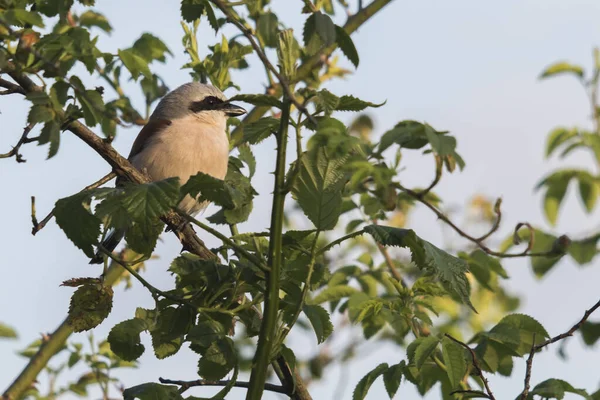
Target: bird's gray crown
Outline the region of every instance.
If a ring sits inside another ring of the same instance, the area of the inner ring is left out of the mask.
[[[201,101],[211,96],[215,97],[223,102],[227,100],[226,96],[217,88],[211,85],[197,82],[191,82],[182,85],[167,94],[159,103],[152,115],[150,119],[166,119],[170,120],[184,117],[193,113],[189,108],[192,103]]]

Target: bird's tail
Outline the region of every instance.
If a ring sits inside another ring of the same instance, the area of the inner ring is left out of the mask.
[[[108,234],[105,239],[102,243],[102,247],[111,252],[113,251],[125,236],[126,230],[124,229],[112,229]],[[97,251],[94,257],[90,260],[89,264],[101,264],[104,259],[102,251]]]

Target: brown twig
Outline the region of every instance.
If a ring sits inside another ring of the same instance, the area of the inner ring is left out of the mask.
[[[533,344],[528,358],[526,364],[526,374],[524,382],[524,389],[521,395],[521,400],[525,400],[529,392],[531,373],[534,355],[536,352],[549,345],[569,337],[573,335],[587,320],[600,306],[600,299],[590,309],[586,310],[582,318],[567,331],[551,338],[539,344],[535,345],[535,333],[533,337]]]
[[[484,241],[499,229],[502,217],[501,207],[502,199],[498,198],[496,201],[494,208],[494,211],[496,215],[496,219],[491,229],[485,234],[477,239],[479,241]],[[533,245],[533,236],[530,237],[530,243],[532,247]],[[515,229],[518,230],[518,228]]]
[[[8,89],[1,92],[0,91],[0,95],[5,95],[12,94],[16,93],[24,95],[26,94],[24,90],[18,85],[9,81],[0,78],[0,87],[2,87]]]
[[[192,381],[187,381],[166,379],[161,377],[159,381],[164,384],[171,384],[180,386],[180,393],[184,392],[188,389],[192,387],[207,386],[225,386],[231,383],[230,381],[224,380],[213,381],[201,379],[196,380]],[[268,383],[265,383],[264,389],[270,391],[274,392],[288,395],[290,394],[288,390],[282,386],[277,385]],[[249,387],[249,382],[237,381],[233,385],[234,387],[247,388]]]
[[[20,148],[23,144],[30,143],[38,138],[28,138],[28,135],[31,131],[35,125],[35,123],[29,123],[24,129],[20,139],[14,147],[8,152],[0,155],[0,159],[5,158],[9,158],[14,156],[18,163],[22,163],[26,162],[26,161],[19,152]]]
[[[54,215],[52,210],[47,216],[43,218],[41,222],[37,223],[35,204],[35,196],[31,196],[31,214],[33,227],[32,230],[32,235],[36,235],[39,231],[45,227],[47,223],[51,220]],[[79,192],[79,193],[89,190],[97,188],[102,185],[114,178],[117,175],[113,172],[109,173],[97,181],[87,186]]]
[[[476,371],[476,373],[482,380],[486,390],[487,394],[491,400],[496,400],[489,386],[488,380],[486,379],[480,366],[477,360],[476,354],[472,348],[465,343],[457,339],[446,333],[445,336],[456,343],[460,345],[469,351],[472,359],[472,364]]]
[[[530,241],[527,248],[523,252],[517,253],[506,253],[495,251],[486,246],[483,242],[489,235],[484,235],[483,238],[477,238],[467,233],[460,228],[445,215],[445,214],[432,204],[420,196],[419,192],[409,189],[398,183],[394,183],[394,186],[398,189],[403,191],[407,194],[420,202],[433,211],[439,219],[443,221],[462,237],[470,241],[476,245],[487,254],[501,258],[534,257],[542,257],[557,256],[561,254],[554,249],[549,250],[551,251],[532,253],[530,251],[534,244]],[[520,223],[520,226],[530,226],[528,223]]]

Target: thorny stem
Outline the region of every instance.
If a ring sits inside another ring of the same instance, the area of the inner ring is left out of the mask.
[[[316,254],[320,255],[328,251],[337,245],[339,245],[345,241],[364,234],[365,232],[363,228],[362,230],[356,231],[341,237],[335,240],[318,250]]]
[[[261,400],[267,375],[267,370],[270,360],[273,342],[277,325],[277,320],[279,300],[279,283],[282,260],[282,236],[284,213],[285,194],[283,190],[285,184],[287,139],[290,113],[290,99],[284,97],[280,128],[277,134],[277,154],[270,233],[268,266],[269,270],[266,274],[267,279],[264,314],[258,341],[257,349],[254,357],[249,389],[246,396],[246,400]]]
[[[9,158],[15,156],[16,162],[22,163],[27,161],[21,157],[23,156],[19,153],[20,148],[23,144],[30,143],[38,138],[28,138],[28,136],[31,131],[36,124],[34,123],[29,123],[23,130],[21,137],[15,146],[8,152],[0,155],[0,159],[5,158]],[[0,86],[3,86],[1,81]]]
[[[590,309],[586,310],[582,318],[567,331],[551,338],[539,344],[535,344],[535,334],[533,338],[533,343],[526,365],[526,376],[524,382],[524,389],[521,395],[521,400],[526,400],[529,390],[533,360],[534,354],[538,351],[549,345],[571,336],[577,331],[600,306],[600,299]]]

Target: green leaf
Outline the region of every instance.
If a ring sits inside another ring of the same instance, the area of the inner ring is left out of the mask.
[[[354,44],[350,36],[346,32],[344,28],[337,25],[335,25],[336,38],[336,42],[338,46],[342,52],[354,66],[357,68],[359,64],[359,56]]]
[[[333,331],[333,326],[330,320],[329,314],[323,307],[316,305],[304,305],[303,311],[310,321],[317,338],[317,341],[319,344],[324,342],[329,336]]]
[[[450,158],[456,162],[461,170],[464,168],[465,164],[461,157],[455,151],[457,143],[455,138],[444,133],[446,132],[436,132],[430,125],[426,124],[424,130],[425,134],[434,152],[441,157],[446,158]],[[454,167],[448,167],[448,164],[446,164],[451,173]]]
[[[270,95],[260,94],[238,94],[229,99],[230,102],[240,101],[251,104],[255,106],[264,106],[282,108],[282,104],[280,100],[275,97]],[[279,120],[274,119],[278,122],[276,126],[279,126]]]
[[[238,192],[235,188],[228,184],[223,180],[214,177],[205,173],[199,172],[199,173],[189,178],[189,180],[181,187],[181,196],[188,194],[195,198],[200,194],[200,201],[208,201],[227,208],[234,208],[236,197],[241,198],[242,194]]]
[[[427,360],[433,353],[436,349],[441,340],[437,337],[433,335],[424,338],[418,345],[415,350],[414,359],[415,364],[417,368],[421,369]]]
[[[561,61],[551,65],[545,69],[542,73],[539,78],[542,79],[554,76],[560,74],[574,74],[581,80],[584,76],[584,71],[582,67],[568,63],[568,62]]]
[[[113,291],[111,286],[105,286],[100,283],[92,283],[82,285],[72,294],[67,320],[68,324],[72,327],[74,332],[80,332],[89,330],[99,325],[109,314],[112,308]]]
[[[469,270],[481,285],[491,291],[494,291],[497,286],[497,281],[496,276],[499,276],[507,280],[508,275],[497,258],[490,256],[481,250],[477,249],[469,254],[463,253],[459,253],[460,258],[461,258],[468,262]]]
[[[339,111],[361,111],[369,107],[376,108],[383,106],[386,102],[378,104],[362,100],[355,97],[351,95],[344,95],[339,98],[339,102],[335,109]]]
[[[100,233],[100,227],[101,221],[95,216],[90,213],[88,209],[91,196],[89,192],[82,192],[69,197],[58,200],[55,205],[53,212],[57,224],[65,233],[68,238],[90,258],[94,257],[94,251],[93,247],[97,242],[98,237]],[[85,202],[87,207],[83,207]]]
[[[154,251],[159,236],[162,232],[164,225],[161,221],[155,220],[148,220],[144,221],[134,221],[128,228],[126,232],[125,238],[129,247],[137,253],[149,256]]]
[[[54,110],[50,107],[46,105],[33,105],[30,110],[28,116],[27,121],[30,123],[43,123],[48,122],[54,119],[55,115]]]
[[[297,200],[300,207],[318,230],[329,230],[335,227],[341,213],[342,199],[342,191],[347,179],[347,175],[343,168],[347,157],[333,159],[329,157],[324,149],[316,147],[309,152],[305,152],[300,160],[299,171],[294,183],[292,190],[293,197]]]
[[[291,80],[295,77],[297,64],[296,63],[299,57],[300,53],[299,45],[294,37],[292,29],[286,29],[278,33],[277,52],[280,69],[283,76],[290,80]]]
[[[381,363],[362,378],[357,385],[354,390],[352,400],[363,400],[366,396],[371,386],[378,377],[383,374],[388,370],[388,363]]]
[[[414,231],[386,226],[378,225],[369,225],[364,228],[377,242],[385,246],[389,246],[408,247],[411,251],[411,257],[413,262],[421,269],[439,279],[448,292],[456,296],[465,304],[475,311],[475,310],[469,298],[470,294],[470,286],[466,274],[468,270],[466,262],[449,254],[417,236]]]
[[[379,146],[379,151],[383,152],[393,144],[398,144],[401,148],[414,149],[419,149],[423,147],[429,142],[425,134],[425,127],[422,123],[415,121],[407,120],[399,122],[392,130],[385,132],[380,141]]]
[[[230,209],[224,208],[208,218],[209,222],[217,224],[235,224],[245,222],[248,218],[253,208],[253,198],[257,193],[252,186],[249,178],[242,174],[240,169],[243,165],[235,157],[230,157],[230,160],[227,174],[225,178],[225,183],[230,187],[235,189],[233,198],[234,208]]]
[[[149,33],[144,33],[139,39],[134,42],[132,49],[140,56],[149,63],[155,60],[162,62],[166,62],[166,55],[172,55],[172,53],[164,42],[157,37]]]
[[[203,13],[206,6],[206,0],[182,0],[181,5],[181,15],[183,19],[187,22],[193,22],[198,19],[200,19]]]
[[[404,360],[399,363],[391,366],[384,372],[383,377],[385,388],[391,400],[394,397],[400,385],[402,376],[406,367]]]
[[[335,43],[336,39],[336,32],[335,25],[332,20],[329,16],[320,12],[315,12],[310,18],[314,18],[315,32],[321,39],[325,46],[329,46]]]
[[[548,136],[546,144],[546,156],[547,158],[559,147],[574,137],[577,137],[577,130],[573,129],[567,129],[561,127],[553,130]]]
[[[280,125],[280,120],[272,117],[266,117],[258,120],[247,125],[242,125],[243,133],[243,141],[254,145],[260,143],[268,137],[273,133],[277,131]]]
[[[598,252],[597,247],[597,243],[600,238],[600,235],[596,235],[582,240],[572,241],[568,249],[569,255],[580,265],[588,264],[592,261]]]
[[[104,15],[97,12],[90,10],[83,12],[79,17],[79,24],[84,27],[97,27],[103,30],[108,33],[112,32],[112,27],[107,19]]]
[[[238,157],[240,161],[244,162],[247,166],[249,170],[248,178],[252,179],[256,171],[256,160],[249,145],[247,144],[242,144],[238,146],[239,153]]]
[[[531,390],[530,394],[534,395],[538,395],[546,399],[556,399],[560,400],[564,398],[565,393],[573,393],[585,398],[589,398],[589,396],[584,389],[575,389],[572,385],[565,381],[558,379],[549,379],[542,382],[537,385]]]
[[[559,210],[571,179],[580,174],[583,171],[568,169],[566,170],[560,170],[553,173],[541,180],[536,187],[537,190],[542,187],[546,187],[546,191],[544,197],[544,211],[547,219],[551,225],[555,225],[557,220]]]
[[[578,185],[580,197],[584,205],[587,212],[590,213],[594,208],[596,204],[598,197],[600,189],[597,180],[588,173],[581,173],[577,176],[578,180]]]
[[[31,12],[24,9],[13,8],[7,10],[3,13],[3,17],[9,24],[23,27],[28,24],[40,27],[44,27],[44,22],[43,24],[42,18],[39,13],[35,12]]]
[[[467,368],[467,364],[464,357],[464,350],[461,345],[458,344],[447,337],[442,337],[442,354],[444,363],[447,369],[446,372],[451,385],[454,389],[457,387],[465,375]]]
[[[156,383],[145,383],[127,389],[123,392],[124,400],[131,400],[135,399],[146,400],[183,400],[183,397],[179,393],[179,389],[177,386],[163,385]]]
[[[123,205],[131,217],[136,221],[147,221],[152,219],[156,219],[165,214],[176,205],[179,199],[179,178],[166,178],[168,179],[144,184],[128,185],[125,189],[124,196],[122,200]]]
[[[198,371],[199,375],[208,380],[218,380],[223,378],[236,365],[237,357],[234,347],[233,342],[230,338],[225,337],[211,344],[207,349],[202,352],[202,357],[199,361],[198,366]]]
[[[169,307],[159,311],[155,326],[154,325],[150,330],[154,352],[158,359],[163,359],[177,353],[182,345],[184,337],[193,325],[195,317],[195,312],[186,306],[175,308]]]
[[[105,106],[101,95],[98,91],[94,90],[87,90],[83,93],[77,92],[76,96],[80,102],[83,112],[86,125],[93,127],[102,120],[102,116],[105,110]]]
[[[141,356],[145,349],[143,344],[141,344],[140,333],[150,328],[145,320],[140,318],[134,318],[122,322],[114,326],[111,330],[107,339],[112,352],[125,361],[131,361],[135,360]]]
[[[580,330],[584,343],[589,346],[593,346],[600,338],[600,323],[591,322],[587,321],[581,326]]]
[[[53,120],[46,123],[42,129],[38,140],[38,144],[43,144],[50,143],[47,159],[49,159],[56,155],[60,144],[60,125],[55,121]]]
[[[347,285],[336,285],[327,287],[311,300],[307,303],[312,304],[321,304],[327,302],[338,301],[353,294],[357,292],[357,289]]]
[[[15,330],[9,326],[2,323],[0,323],[0,338],[9,338],[14,339],[12,338],[17,338],[18,336]]]
[[[268,12],[260,15],[256,23],[256,32],[258,37],[264,45],[265,47],[269,47],[273,48],[277,47],[278,39],[278,26],[279,22],[276,13]]]
[[[318,107],[317,110],[318,112],[323,111],[328,116],[335,110],[339,103],[339,97],[333,94],[326,89],[323,89],[317,92],[315,97],[315,101]]]
[[[134,50],[130,49],[126,49],[124,50],[118,50],[118,54],[120,59],[131,74],[133,79],[137,80],[140,75],[141,74],[151,79],[152,75],[149,68],[148,63],[144,58],[137,54]]]
[[[188,341],[195,345],[199,346],[201,348],[209,348],[211,344],[227,336],[228,331],[228,327],[224,326],[221,322],[213,319],[205,318],[197,322],[199,323],[192,327],[186,337],[186,341]]]

